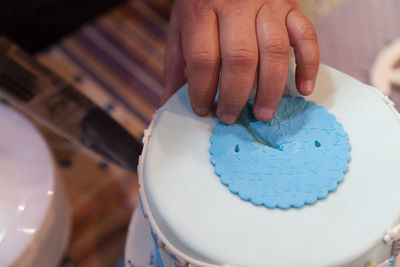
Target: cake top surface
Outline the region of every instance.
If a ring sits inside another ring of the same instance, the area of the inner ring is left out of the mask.
[[[348,134],[351,145],[351,159],[348,170],[339,190],[332,192],[329,197],[314,204],[297,209],[267,209],[242,200],[227,190],[215,173],[210,161],[209,147],[212,130],[218,121],[214,116],[198,117],[191,110],[186,86],[171,98],[156,114],[145,151],[140,180],[143,191],[142,198],[146,203],[163,236],[178,250],[193,258],[212,264],[239,266],[263,266],[267,263],[272,266],[330,266],[349,265],[382,239],[384,231],[395,224],[400,218],[400,196],[397,191],[400,186],[398,157],[400,150],[400,121],[398,115],[380,93],[350,77],[328,67],[321,65],[314,93],[308,99],[324,107],[340,121]],[[289,77],[287,87],[294,89],[293,77]]]

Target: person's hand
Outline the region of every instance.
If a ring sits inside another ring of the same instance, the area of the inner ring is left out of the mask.
[[[171,14],[166,55],[164,102],[182,86],[187,80],[189,87],[189,93],[192,107],[195,113],[201,116],[208,114],[212,108],[217,91],[218,82],[220,77],[220,87],[217,111],[217,115],[221,122],[228,124],[234,123],[243,107],[247,101],[253,86],[255,74],[258,67],[258,84],[254,108],[254,113],[257,119],[264,121],[272,119],[277,109],[284,89],[288,68],[290,46],[293,46],[296,59],[296,83],[298,91],[304,95],[312,94],[319,65],[319,51],[316,32],[312,24],[301,12],[297,1],[293,0],[176,0]]]

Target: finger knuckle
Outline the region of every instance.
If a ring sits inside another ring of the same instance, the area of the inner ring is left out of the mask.
[[[248,0],[227,0],[223,1],[214,1],[220,4],[216,5],[218,6],[218,12],[224,15],[229,14],[233,12],[242,12],[244,8],[249,6],[248,4]]]
[[[302,62],[299,62],[302,67],[307,67],[318,66],[319,62],[319,58],[318,55],[310,55],[308,56],[304,56],[301,61]]]
[[[246,2],[248,1],[242,0],[229,0],[226,2],[232,5],[241,5]]]
[[[202,70],[206,68],[210,68],[216,66],[219,62],[219,57],[215,55],[209,51],[204,50],[206,51],[199,51],[191,53],[188,59],[188,65],[192,68],[196,70]]]
[[[228,4],[232,7],[240,9],[244,9],[242,8],[247,7],[249,6],[249,2],[253,0],[248,1],[250,0],[228,0],[227,3]]]
[[[223,110],[228,110],[232,112],[230,113],[239,113],[240,111],[243,107],[245,103],[245,101],[241,101],[233,99],[225,101],[225,102],[222,107]]]
[[[238,66],[246,68],[248,67],[252,67],[256,65],[258,60],[258,55],[257,51],[253,51],[247,48],[236,48],[227,52],[225,58],[226,62],[231,66]]]
[[[262,46],[260,50],[262,51],[262,53],[272,57],[279,57],[286,56],[289,52],[289,50],[290,46],[288,41],[283,39],[284,38],[276,38],[274,39],[270,39],[266,41],[265,42]]]
[[[208,13],[209,15],[209,10],[208,6],[204,5],[204,3],[200,4],[203,1],[198,1],[198,3],[193,6],[191,11],[191,15],[195,18],[202,18],[207,17]]]
[[[184,1],[185,5],[184,6],[186,7],[188,12],[189,12],[193,15],[197,15],[195,14],[202,15],[210,7],[209,0],[186,0]]]
[[[221,101],[225,107],[230,108],[234,110],[241,110],[241,109],[244,105],[246,102],[248,98],[248,93],[244,90],[239,90],[241,91],[229,92],[229,94],[223,94],[221,97]]]
[[[284,88],[282,86],[282,88],[277,86],[273,86],[273,87],[268,88],[268,92],[270,97],[272,97],[277,98],[281,96]]]
[[[317,42],[318,39],[317,34],[314,28],[310,26],[310,27],[305,28],[299,35],[298,41],[308,41]]]
[[[211,101],[215,98],[214,89],[213,91],[195,90],[191,90],[190,93],[191,98],[195,100],[196,103],[195,104],[200,106],[209,105]]]

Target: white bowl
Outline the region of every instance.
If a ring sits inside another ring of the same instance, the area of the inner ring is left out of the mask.
[[[0,266],[56,266],[60,261],[67,244],[70,230],[70,218],[66,194],[57,173],[52,156],[48,147],[38,130],[25,118],[5,105],[0,103]]]

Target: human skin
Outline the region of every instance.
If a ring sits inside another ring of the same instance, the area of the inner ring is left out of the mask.
[[[293,46],[296,62],[296,86],[300,94],[309,95],[313,91],[319,64],[319,52],[317,36],[313,25],[302,13],[296,0],[175,0],[170,19],[164,75],[165,83],[163,103],[179,89],[184,83],[188,82],[191,105],[194,112],[201,116],[208,114],[213,107],[219,82],[219,95],[216,114],[222,123],[229,124],[235,122],[247,100],[253,87],[256,71],[258,71],[257,88],[254,109],[254,114],[258,120],[267,121],[273,118],[277,109],[284,89],[288,68],[290,46]]]

